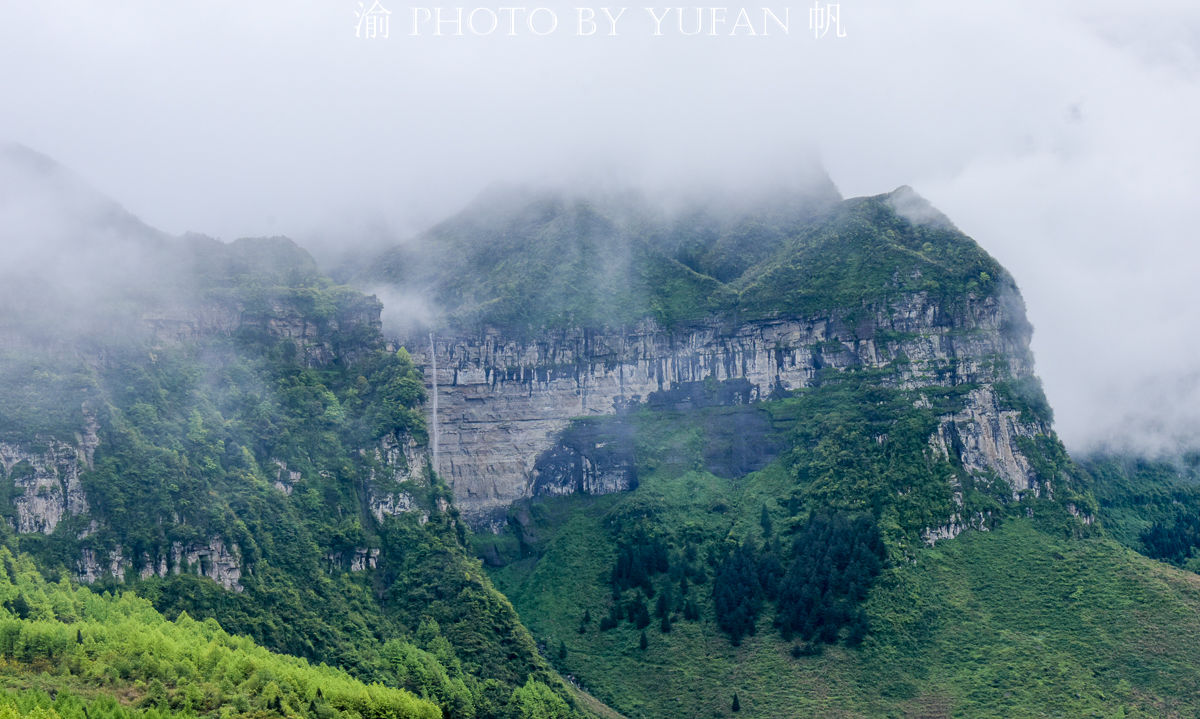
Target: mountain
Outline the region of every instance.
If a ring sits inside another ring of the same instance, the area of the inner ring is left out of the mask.
[[[1196,578],[1135,554],[1109,537],[1093,470],[1073,462],[1057,437],[1028,346],[1032,333],[1016,283],[1006,270],[910,188],[845,200],[822,191],[760,203],[747,215],[716,200],[665,213],[632,193],[582,199],[569,193],[519,192],[484,198],[415,241],[366,261],[350,279],[365,286],[420,287],[442,310],[408,344],[435,397],[436,471],[449,485],[495,582],[546,646],[559,670],[627,716],[724,716],[736,711],[749,716],[825,713],[850,716],[1179,715],[1195,711],[1200,696],[1190,678],[1198,657],[1185,638],[1197,615]]]
[[[1199,712],[1200,598],[1194,457],[1167,464],[1104,456],[1073,459],[1058,439],[1029,346],[1032,330],[1014,277],[909,187],[873,197],[842,198],[826,177],[796,187],[679,193],[666,199],[632,191],[496,188],[413,240],[329,270],[288,238],[175,237],[152,229],[48,158],[11,146],[0,152],[0,319],[0,712],[78,717],[163,715],[544,717],[845,716],[1190,716]],[[392,298],[422,300],[420,318]]]
[[[595,485],[599,492],[630,488],[637,476],[625,451],[580,454],[567,431],[575,418],[620,414],[639,406],[749,404],[821,384],[849,369],[888,387],[951,389],[967,399],[954,407],[964,416],[945,415],[937,438],[946,451],[965,443],[971,469],[995,471],[1017,495],[1039,490],[1038,479],[1015,441],[1049,435],[1049,411],[1033,372],[1028,325],[1016,285],[1007,272],[906,187],[886,196],[837,201],[822,193],[759,212],[770,222],[709,205],[705,210],[649,222],[643,205],[627,201],[605,210],[581,200],[535,196],[501,214],[487,201],[436,228],[417,245],[438,248],[433,296],[458,298],[427,341],[416,337],[408,345],[425,365],[438,367],[440,473],[454,489],[459,508],[477,525],[499,522],[512,501],[535,493],[561,494]],[[740,256],[704,275],[684,262],[692,255],[712,257],[732,233],[753,250],[751,262]],[[580,256],[615,255],[617,271],[594,273]],[[393,256],[369,263],[376,283],[391,270]],[[975,415],[996,418],[995,433],[971,423]],[[925,221],[913,223],[904,214],[924,213]],[[573,305],[584,309],[566,315],[559,310]]]
[[[430,472],[421,374],[406,351],[388,347],[381,333],[379,301],[327,279],[306,252],[285,238],[242,239],[227,245],[201,236],[172,237],[151,230],[46,159],[23,150],[4,154],[7,193],[0,205],[24,221],[7,226],[5,274],[22,280],[19,293],[7,286],[0,385],[1,540],[14,555],[29,557],[47,578],[91,584],[96,591],[135,592],[167,615],[210,619],[275,651],[339,667],[359,680],[406,688],[456,716],[513,716],[539,708],[571,713],[581,700],[549,667],[513,610],[465,551],[466,531],[444,485]],[[170,671],[160,677],[172,707],[203,685]],[[286,710],[314,717],[352,705],[324,707],[309,696]],[[41,663],[6,652],[36,686]],[[151,676],[142,677],[126,698],[145,700]],[[304,691],[326,686],[312,679]]]

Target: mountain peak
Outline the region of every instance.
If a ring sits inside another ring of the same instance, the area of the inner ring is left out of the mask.
[[[896,189],[882,197],[888,206],[899,215],[916,225],[923,225],[945,230],[958,230],[948,217],[938,210],[925,198],[908,185],[902,185]]]

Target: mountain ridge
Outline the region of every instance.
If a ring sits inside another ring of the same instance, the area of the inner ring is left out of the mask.
[[[679,193],[669,208],[631,192],[495,191],[419,238],[329,274],[301,247],[282,237],[221,242],[200,236],[107,239],[65,201],[47,227],[70,245],[137,258],[128,267],[86,266],[96,255],[54,256],[4,268],[25,284],[8,286],[0,375],[0,678],[13,688],[80,688],[63,673],[111,676],[88,634],[118,631],[110,613],[72,636],[71,621],[104,605],[103,592],[141,597],[130,626],[160,627],[161,617],[229,645],[211,622],[273,650],[336,666],[357,682],[385,682],[415,711],[465,717],[700,716],[776,716],[794,710],[852,716],[1185,715],[1200,706],[1192,672],[1200,657],[1187,638],[1200,604],[1195,577],[1132,551],[1192,567],[1200,540],[1187,511],[1200,506],[1189,478],[1152,466],[1075,462],[1057,438],[1028,344],[1032,333],[1014,277],[910,188],[844,200],[827,180],[803,192]],[[175,649],[160,643],[99,695],[125,691],[147,706],[215,713],[191,697],[210,675],[162,670]],[[263,674],[250,683],[262,700],[227,703],[240,715],[330,715],[315,690],[295,692]],[[398,338],[386,331],[391,298],[424,294],[441,307],[429,323]],[[21,237],[22,249],[37,249],[37,222]]]
[[[4,498],[0,542],[35,559],[41,572],[88,583],[100,590],[134,591],[164,612],[212,619],[277,651],[339,666],[360,680],[388,682],[459,716],[518,716],[522,711],[552,710],[575,717],[581,701],[545,661],[513,610],[468,555],[452,498],[428,467],[420,376],[407,353],[384,345],[378,301],[327,278],[305,250],[286,238],[247,239],[228,244],[195,235],[178,238],[160,236],[131,266],[98,265],[92,274],[51,245],[40,248],[39,262],[7,269],[40,278],[21,297],[29,311],[9,314],[7,333],[23,341],[5,345],[0,401],[0,475]],[[72,222],[89,226],[90,215],[72,216],[68,201],[45,223],[28,223],[22,241],[37,248],[40,228],[64,226],[69,243],[89,239],[69,232]],[[320,701],[292,708],[308,717],[322,714]],[[137,234],[116,242],[140,248]]]

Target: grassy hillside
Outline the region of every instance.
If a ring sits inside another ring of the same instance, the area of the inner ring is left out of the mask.
[[[477,537],[477,550],[493,562],[492,575],[560,669],[617,710],[634,717],[731,716],[735,693],[740,716],[1188,716],[1200,709],[1200,692],[1193,680],[1200,653],[1188,637],[1200,626],[1200,580],[1129,551],[1068,514],[1060,498],[1088,502],[1083,477],[1051,443],[1034,460],[1056,483],[1060,501],[1027,499],[1015,504],[1006,486],[963,477],[961,466],[928,450],[936,416],[951,411],[967,387],[916,394],[846,380],[756,406],[680,411],[647,408],[622,419],[636,427],[639,485],[630,494],[539,498],[511,512],[509,530],[499,537]],[[959,476],[965,510],[991,517],[984,528],[929,547],[918,529],[937,525],[952,511],[951,476]],[[878,575],[852,568],[869,563],[866,550],[837,542],[836,516],[852,517],[853,537],[877,531],[885,548]],[[738,445],[754,444],[756,432],[779,438],[748,474],[725,460]],[[763,591],[746,598],[721,588],[746,554],[753,571],[740,584],[762,583]],[[798,570],[817,578],[816,610],[805,609],[804,594],[813,581],[787,588]],[[750,626],[735,631],[747,612]]]
[[[360,683],[342,671],[269,652],[248,639],[227,634],[213,621],[199,622],[183,614],[176,622],[167,621],[146,601],[130,593],[114,597],[43,580],[34,563],[0,547],[0,683],[18,692],[0,698],[0,714],[20,708],[22,715],[43,701],[30,691],[75,693],[81,700],[56,702],[48,708],[61,716],[151,716],[171,714],[226,716],[258,716],[264,713],[317,718],[339,715],[368,719],[388,717],[441,718],[439,707],[404,690]],[[398,657],[414,649],[397,644],[393,653]],[[401,671],[404,662],[398,659],[394,666]]]
[[[791,646],[771,634],[769,616],[761,619],[758,634],[735,647],[716,631],[707,608],[702,623],[677,622],[667,635],[652,629],[647,649],[640,650],[638,631],[624,626],[609,632],[577,632],[581,610],[604,611],[605,590],[568,587],[559,573],[516,566],[498,572],[499,585],[512,588],[514,600],[535,633],[566,646],[565,657],[556,661],[562,672],[574,675],[598,697],[630,716],[731,716],[732,695],[737,692],[742,716],[931,716],[1009,717],[1024,716],[1192,716],[1200,707],[1200,692],[1193,679],[1199,651],[1191,640],[1200,626],[1200,579],[1141,557],[1107,539],[1064,540],[1037,530],[1026,520],[1013,520],[992,532],[967,534],[916,553],[912,565],[888,570],[866,604],[873,632],[858,649],[831,645],[818,654],[794,657]],[[604,561],[589,560],[588,541],[602,531],[583,517],[574,519],[547,558],[585,576],[604,572]]]
[[[656,621],[646,630],[648,648],[639,649],[640,631],[628,624],[600,632],[595,621],[581,626],[581,616],[604,617],[612,598],[605,579],[614,559],[607,523],[640,493],[674,492],[695,498],[686,504],[689,528],[708,523],[734,528],[746,523],[779,477],[768,470],[738,486],[701,472],[665,488],[649,480],[632,497],[552,500],[540,508],[546,548],[540,558],[527,558],[495,571],[496,581],[511,597],[533,632],[549,645],[566,649],[554,661],[561,672],[574,676],[597,697],[630,716],[731,716],[732,694],[737,693],[742,716],[938,716],[1006,717],[1023,716],[1190,716],[1200,709],[1200,690],[1193,679],[1200,652],[1191,639],[1200,628],[1200,579],[1140,556],[1105,538],[1069,539],[1039,530],[1029,520],[1009,519],[990,532],[971,532],[913,552],[909,561],[887,568],[865,603],[871,631],[859,647],[784,642],[773,629],[770,611],[757,620],[757,632],[735,647],[717,628],[711,603],[701,585],[692,590],[703,608],[700,622],[678,621],[664,634]],[[724,516],[711,516],[716,502],[730,503]]]

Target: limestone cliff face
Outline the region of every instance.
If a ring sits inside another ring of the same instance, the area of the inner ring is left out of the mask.
[[[1048,481],[1037,476],[1027,458],[1019,451],[1018,438],[1048,433],[1049,429],[1039,422],[1023,420],[1019,411],[1003,408],[993,388],[986,385],[969,393],[962,411],[943,417],[932,443],[941,455],[948,457],[957,456],[965,471],[979,475],[992,470],[1009,485],[1014,500],[1020,500],[1027,492],[1037,496],[1053,491]]]
[[[733,324],[717,321],[671,332],[647,322],[621,332],[564,331],[523,342],[492,331],[473,336],[435,335],[438,404],[439,474],[450,484],[463,515],[476,526],[497,526],[512,501],[537,494],[600,493],[628,489],[634,480],[603,446],[562,440],[572,419],[611,414],[624,407],[672,393],[684,395],[702,383],[718,384],[724,403],[754,402],[780,392],[813,385],[823,370],[842,370],[853,367],[887,369],[879,381],[906,389],[930,385],[990,384],[1033,374],[1023,305],[1015,295],[967,298],[957,311],[948,311],[923,292],[898,297],[885,306],[863,307],[800,319],[770,319]],[[1018,492],[1030,489],[1028,466],[1015,446],[1015,436],[1038,432],[998,410],[993,395],[973,394],[963,414],[946,418],[939,435],[947,451],[962,451],[967,468],[994,470]],[[429,341],[409,345],[427,368],[427,386],[433,391]]]
[[[1019,501],[1027,495],[1051,497],[1054,490],[1052,479],[1038,476],[1028,458],[1022,453],[1019,440],[1052,433],[1051,428],[1040,421],[1023,417],[1021,412],[1004,406],[992,385],[983,385],[968,392],[962,410],[953,414],[943,416],[936,432],[930,439],[930,444],[935,453],[947,458],[956,458],[963,471],[976,477],[1001,479],[1006,483],[1013,501]],[[967,529],[988,530],[992,525],[994,517],[980,512],[968,513],[964,511],[960,477],[956,476],[951,479],[954,484],[955,511],[942,526],[925,528],[923,538],[930,546],[941,540],[953,538]],[[1095,520],[1089,515],[1082,515],[1075,505],[1067,504],[1067,510],[1087,525]]]
[[[80,477],[81,473],[91,466],[94,452],[99,442],[95,420],[89,418],[87,426],[78,434],[73,444],[56,439],[48,439],[37,447],[29,447],[8,443],[0,443],[0,464],[12,483],[12,503],[15,515],[10,522],[17,532],[52,534],[63,517],[83,514],[88,511],[88,505]]]
[[[429,486],[428,468],[430,460],[427,449],[419,446],[412,436],[407,434],[402,437],[388,435],[381,440],[378,446],[370,450],[361,450],[362,454],[371,456],[374,465],[371,470],[369,480],[364,488],[367,511],[380,523],[387,517],[421,510],[414,496],[415,489]],[[349,565],[354,568],[354,561]]]
[[[123,581],[135,571],[140,578],[145,579],[154,576],[164,577],[171,574],[190,573],[209,578],[231,591],[242,591],[242,555],[239,547],[218,537],[213,537],[206,543],[189,543],[173,542],[159,557],[153,558],[148,554],[143,554],[136,564],[118,548],[105,553],[84,547],[76,564],[76,580],[85,583],[92,583],[104,577],[110,576]]]

